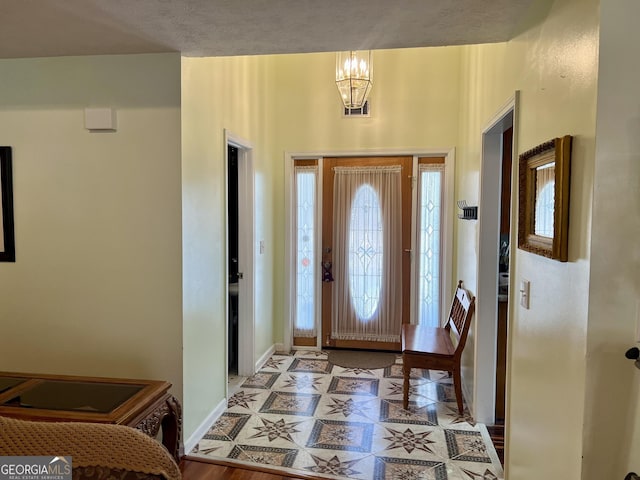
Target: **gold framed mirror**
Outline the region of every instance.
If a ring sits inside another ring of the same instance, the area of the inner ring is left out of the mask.
[[[520,155],[519,160],[519,205],[518,248],[563,262],[568,261],[568,231],[571,149],[572,137],[567,135],[544,143]]]

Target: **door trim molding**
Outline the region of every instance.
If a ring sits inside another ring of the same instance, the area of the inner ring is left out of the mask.
[[[518,195],[514,191],[517,187],[517,163],[515,159],[517,155],[517,119],[519,103],[519,92],[517,91],[489,121],[482,132],[482,152],[480,170],[478,225],[478,253],[476,325],[475,341],[473,414],[478,422],[491,425],[495,421],[496,351],[497,321],[498,309],[497,301],[498,289],[498,251],[500,220],[500,188],[502,156],[502,135],[508,124],[513,126],[512,165],[512,178],[510,244],[510,277],[513,273],[515,264],[514,229],[517,225],[513,215],[518,209],[513,207]],[[510,278],[507,323],[509,326],[513,302],[513,278]],[[507,351],[510,349],[508,340]]]
[[[239,282],[239,297],[243,300],[238,302],[238,329],[239,333],[238,350],[238,375],[243,376],[249,376],[255,373],[255,279],[254,271],[255,259],[255,239],[254,198],[255,194],[254,180],[253,147],[251,143],[225,129],[224,134],[224,156],[225,180],[228,176],[228,146],[238,147],[238,188],[240,193],[238,204],[239,216],[243,221],[239,222],[238,251],[239,266],[244,275],[243,281]],[[228,349],[228,297],[228,266],[226,261],[224,266],[225,276],[225,298],[227,302],[226,314],[225,333],[226,338],[225,349]],[[225,229],[227,230],[225,238],[226,260],[228,258],[228,189],[225,181]],[[224,361],[228,363],[228,351]],[[228,364],[224,374],[228,376]]]
[[[284,152],[285,196],[284,289],[284,347],[286,352],[293,348],[293,311],[292,307],[295,293],[294,245],[295,225],[293,220],[295,196],[294,187],[294,161],[302,159],[317,159],[321,168],[323,157],[361,157],[384,156],[445,157],[445,197],[446,201],[443,227],[445,231],[443,246],[443,294],[444,298],[450,299],[453,291],[453,243],[454,195],[455,167],[455,147],[447,148],[417,148],[323,151],[297,152]],[[317,229],[317,245],[321,245],[321,229]],[[322,191],[319,185],[318,203],[322,206]],[[316,325],[321,333],[321,319],[316,317]],[[320,349],[322,340],[319,333],[316,349]],[[412,272],[416,260],[412,259]],[[412,227],[412,243],[414,236]],[[412,291],[414,281],[412,276]],[[318,277],[317,282],[321,283]],[[313,347],[304,347],[308,349]]]

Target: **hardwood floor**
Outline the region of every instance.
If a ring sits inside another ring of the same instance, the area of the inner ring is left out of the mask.
[[[312,478],[310,477],[293,477],[274,474],[222,465],[215,464],[204,461],[187,459],[183,459],[180,465],[180,469],[184,480],[295,480],[303,478]]]

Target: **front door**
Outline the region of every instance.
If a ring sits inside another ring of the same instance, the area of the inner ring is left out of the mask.
[[[410,323],[411,213],[412,157],[360,157],[356,158],[323,158],[322,243],[321,247],[323,275],[322,290],[322,345],[343,348],[390,350],[400,350],[400,332],[402,323]]]

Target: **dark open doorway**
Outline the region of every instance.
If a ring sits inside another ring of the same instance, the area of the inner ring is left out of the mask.
[[[238,373],[238,301],[239,297],[238,278],[238,268],[239,250],[238,241],[239,219],[238,186],[238,148],[228,145],[228,176],[227,180],[228,186],[228,281],[229,286],[228,339],[228,373],[235,375]]]

